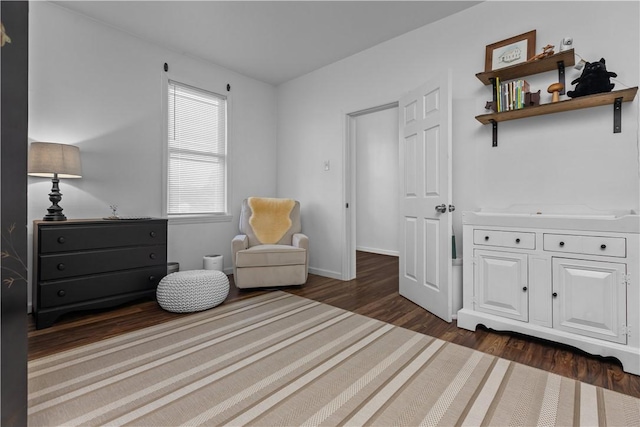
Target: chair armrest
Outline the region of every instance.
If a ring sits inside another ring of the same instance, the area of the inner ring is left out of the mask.
[[[249,244],[248,236],[244,235],[237,235],[233,238],[232,243],[232,251],[234,263],[235,265],[235,255],[238,251],[243,250],[248,248]]]
[[[304,234],[300,233],[295,233],[292,237],[292,246],[305,249],[306,253],[305,272],[305,281],[308,274],[309,262],[309,241],[308,237]]]
[[[237,252],[248,248],[249,244],[248,236],[244,235],[236,235],[232,240],[232,260],[234,279],[234,281],[237,276],[236,257]]]
[[[309,241],[308,237],[304,234],[300,233],[295,233],[292,237],[292,246],[300,248],[302,248],[308,251],[309,247]]]

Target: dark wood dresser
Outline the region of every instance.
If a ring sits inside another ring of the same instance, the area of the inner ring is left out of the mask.
[[[62,314],[75,311],[110,307],[141,298],[154,297],[158,283],[167,273],[167,221],[163,219],[144,220],[70,220],[62,222],[34,221],[33,269],[32,284],[33,312],[37,329],[49,327]]]

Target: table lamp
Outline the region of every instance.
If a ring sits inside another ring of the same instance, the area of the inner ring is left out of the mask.
[[[47,210],[48,214],[44,216],[43,221],[65,221],[66,217],[62,212],[63,209],[59,206],[62,196],[59,190],[59,178],[81,178],[82,171],[81,169],[80,152],[78,147],[64,144],[39,142],[34,142],[30,144],[28,167],[28,175],[40,177],[52,178],[52,189],[49,198],[52,204]]]

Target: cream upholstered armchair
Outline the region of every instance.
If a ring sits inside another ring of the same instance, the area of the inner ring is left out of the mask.
[[[232,242],[232,257],[234,265],[234,280],[237,288],[274,287],[278,286],[301,285],[306,282],[308,274],[308,237],[301,233],[300,202],[289,199],[251,197],[243,201],[240,215],[239,228],[242,234],[235,236]]]

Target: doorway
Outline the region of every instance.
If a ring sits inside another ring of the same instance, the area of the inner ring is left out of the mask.
[[[398,103],[396,102],[347,114],[346,180],[347,244],[346,265],[342,270],[347,272],[345,279],[350,280],[356,278],[356,250],[386,255],[398,256],[398,181],[399,177],[398,154]]]

